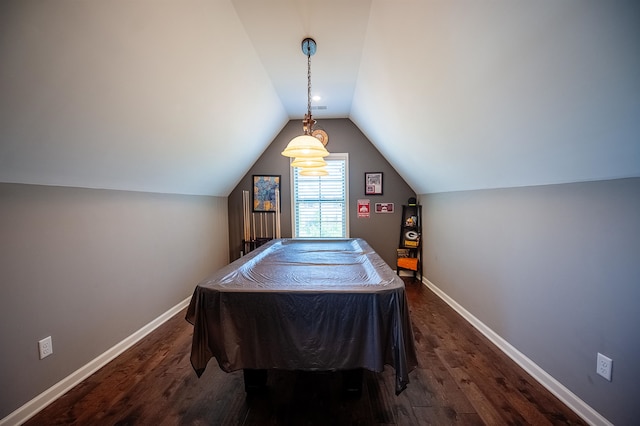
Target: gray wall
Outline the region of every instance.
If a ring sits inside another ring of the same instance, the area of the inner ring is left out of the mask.
[[[425,276],[462,306],[602,415],[618,426],[635,424],[640,416],[638,397],[640,393],[640,306],[640,178],[545,186],[423,195]],[[595,373],[597,351],[613,358],[613,379],[610,383]]]
[[[328,150],[332,153],[349,153],[349,215],[350,237],[365,239],[372,247],[391,267],[395,268],[396,249],[398,245],[401,220],[401,205],[406,204],[409,197],[416,197],[414,192],[355,125],[348,119],[319,120],[315,128],[325,130],[329,136]],[[238,258],[242,249],[242,190],[252,190],[252,174],[281,175],[281,194],[282,202],[281,225],[281,235],[286,238],[292,236],[291,212],[290,170],[289,159],[280,154],[293,137],[303,134],[301,120],[293,120],[288,123],[243,178],[229,196],[230,259]],[[370,218],[357,218],[357,199],[370,199],[372,210],[376,202],[395,202],[395,214],[377,214],[372,212]],[[364,172],[383,172],[383,195],[364,195]]]
[[[0,340],[2,347],[0,362],[0,418],[4,417],[109,349],[188,297],[201,279],[228,262],[227,198],[171,195],[11,184],[0,184],[0,270],[2,274],[0,305]],[[49,335],[53,338],[53,355],[42,360],[38,358],[37,341]]]

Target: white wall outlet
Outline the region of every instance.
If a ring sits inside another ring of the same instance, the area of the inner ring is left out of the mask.
[[[38,342],[39,351],[40,359],[42,359],[52,354],[53,353],[52,340],[51,336],[48,336]]]
[[[600,353],[597,353],[597,369],[596,367],[597,374],[605,378],[606,380],[611,381],[612,371],[612,359]]]

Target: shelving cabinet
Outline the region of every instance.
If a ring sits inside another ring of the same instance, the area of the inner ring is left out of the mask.
[[[402,213],[400,231],[400,238],[397,253],[397,260],[396,269],[399,276],[401,270],[408,270],[412,271],[415,280],[418,271],[422,280],[421,243],[422,236],[421,219],[421,206],[414,203],[402,206]]]

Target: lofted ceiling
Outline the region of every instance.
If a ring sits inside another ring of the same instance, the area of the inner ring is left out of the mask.
[[[76,1],[7,0],[0,3],[0,182],[12,182],[172,193],[227,196],[288,121],[301,119],[306,109],[306,58],[299,47],[302,39],[311,35],[319,46],[312,60],[312,93],[322,96],[313,109],[314,118],[350,118],[418,194],[533,185],[640,176],[640,2],[555,1],[399,0],[148,0]]]

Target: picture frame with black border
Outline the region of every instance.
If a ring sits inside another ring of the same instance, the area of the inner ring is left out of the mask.
[[[365,172],[365,195],[383,195],[383,172]]]
[[[275,194],[280,188],[281,175],[252,175],[253,211],[256,212],[276,212],[276,198]]]

